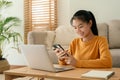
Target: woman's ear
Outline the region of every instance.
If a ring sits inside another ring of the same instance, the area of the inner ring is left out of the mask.
[[[90,20],[88,24],[89,24],[90,27],[92,27],[92,20]]]

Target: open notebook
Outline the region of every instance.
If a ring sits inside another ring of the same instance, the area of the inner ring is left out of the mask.
[[[81,75],[81,77],[88,78],[94,78],[98,79],[107,80],[116,72],[112,71],[106,71],[96,70],[92,70],[88,72]]]
[[[21,45],[21,51],[23,54],[28,64],[28,66],[34,69],[38,69],[47,71],[56,72],[64,71],[74,69],[74,67],[70,66],[58,66],[54,65],[48,53],[45,45]]]

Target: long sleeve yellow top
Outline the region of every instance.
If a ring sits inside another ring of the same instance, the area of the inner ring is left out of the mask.
[[[77,62],[76,61],[75,67],[88,68],[105,68],[112,67],[112,58],[109,50],[108,43],[106,38],[101,36],[96,36],[94,37],[90,40],[86,42],[84,42],[79,38],[74,39],[71,43],[69,49],[69,53],[75,58]],[[63,65],[66,64],[65,61],[59,61],[59,63]]]

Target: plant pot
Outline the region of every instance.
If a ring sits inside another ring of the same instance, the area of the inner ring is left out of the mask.
[[[3,71],[10,69],[10,66],[7,60],[3,58],[4,59],[0,60],[0,73],[3,73]]]

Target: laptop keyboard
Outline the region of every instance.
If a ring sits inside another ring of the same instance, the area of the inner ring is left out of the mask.
[[[54,65],[54,69],[57,71],[64,71],[74,69],[74,67],[70,66],[66,66]]]
[[[59,68],[55,67],[56,70],[65,70],[65,68],[61,68],[63,67]]]
[[[55,70],[58,71],[64,71],[73,69],[73,67],[58,67],[60,68],[56,67],[55,66]]]

